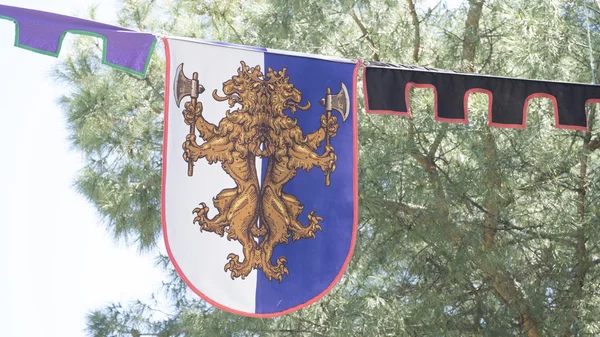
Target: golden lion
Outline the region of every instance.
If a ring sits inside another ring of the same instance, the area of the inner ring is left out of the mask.
[[[183,159],[187,162],[205,158],[209,164],[220,162],[224,170],[236,183],[236,187],[222,190],[212,201],[219,213],[212,218],[206,216],[210,208],[203,203],[192,211],[196,216],[192,222],[200,224],[200,231],[205,230],[222,236],[227,232],[227,240],[238,240],[243,246],[243,260],[236,254],[230,253],[224,269],[231,272],[232,279],[239,277],[243,279],[254,269],[261,269],[268,279],[282,281],[284,274],[289,275],[285,257],[278,257],[275,264],[270,263],[274,247],[282,242],[287,244],[291,233],[293,241],[305,238],[314,238],[317,231],[322,229],[320,223],[324,220],[312,210],[308,215],[308,225],[304,226],[297,218],[303,211],[303,206],[294,195],[283,193],[283,188],[296,174],[298,169],[309,171],[315,166],[326,172],[334,172],[337,158],[332,146],[326,146],[323,155],[315,152],[328,133],[333,138],[338,130],[337,117],[322,115],[320,127],[312,133],[304,135],[296,120],[285,115],[284,111],[308,110],[311,102],[301,107],[302,93],[291,84],[284,68],[280,72],[269,68],[265,76],[259,66],[249,67],[242,61],[236,75],[222,84],[224,97],[219,96],[216,89],[212,95],[215,100],[228,102],[231,109],[238,103],[241,107],[233,111],[227,110],[217,126],[208,122],[202,117],[203,107],[199,101],[194,108],[188,101],[183,112],[186,124],[194,124],[204,142],[198,145],[195,135],[188,135],[183,145]],[[260,186],[255,164],[256,158],[269,158],[265,179]]]

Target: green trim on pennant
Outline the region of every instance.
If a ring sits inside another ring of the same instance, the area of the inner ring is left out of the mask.
[[[106,37],[100,34],[92,32],[79,30],[66,30],[61,34],[56,53],[51,52],[20,44],[19,43],[19,24],[15,19],[6,16],[0,15],[0,19],[4,19],[12,22],[16,25],[15,31],[14,46],[20,48],[41,54],[55,57],[59,56],[62,46],[63,41],[67,33],[95,37],[103,40],[102,57],[102,63],[115,69],[129,73],[140,77],[145,78],[153,52],[156,46],[156,37],[150,47],[143,71],[141,72],[116,64],[110,62],[106,60],[107,42]]]

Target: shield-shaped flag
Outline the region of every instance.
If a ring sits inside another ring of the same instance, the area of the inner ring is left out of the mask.
[[[163,232],[169,256],[178,273],[192,290],[213,305],[230,312],[253,317],[274,317],[297,310],[314,302],[328,292],[341,277],[350,260],[356,234],[357,216],[357,159],[356,66],[354,62],[250,47],[172,38],[165,38],[167,61],[163,157]]]

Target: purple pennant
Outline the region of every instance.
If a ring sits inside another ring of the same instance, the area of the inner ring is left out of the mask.
[[[15,21],[16,27],[15,46],[56,57],[59,53],[63,39],[67,32],[97,37],[104,39],[103,58],[103,63],[116,68],[139,76],[144,77],[157,39],[153,34],[139,32],[116,26],[109,25],[89,20],[46,12],[3,5],[0,5],[0,18]]]

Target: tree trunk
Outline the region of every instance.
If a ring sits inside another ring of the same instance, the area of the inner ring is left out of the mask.
[[[585,284],[585,280],[590,264],[587,257],[587,250],[586,246],[587,238],[587,226],[585,222],[585,205],[587,192],[588,168],[589,157],[591,152],[596,149],[592,145],[592,135],[591,131],[593,126],[593,122],[595,118],[595,110],[591,110],[589,117],[589,132],[584,136],[581,153],[578,188],[577,213],[582,225],[577,230],[575,235],[577,240],[575,248],[577,259],[576,264],[573,268],[575,276],[573,282],[569,291],[569,295],[573,297],[575,302],[580,301],[584,299],[583,289]],[[577,335],[577,329],[573,330],[571,328],[577,323],[578,317],[578,310],[574,310],[570,321],[563,336],[570,336]]]
[[[463,41],[462,66],[464,70],[471,72],[475,71],[474,63],[476,52],[476,48],[479,41],[479,24],[482,14],[483,5],[485,1],[483,0],[469,0],[469,8],[465,25],[465,29]]]
[[[489,190],[486,205],[487,209],[486,224],[483,235],[484,245],[484,250],[489,253],[495,246],[495,238],[498,226],[497,221],[504,203],[499,193],[501,186],[500,172],[497,168],[497,146],[491,129],[486,129],[482,137],[485,154],[485,165],[487,169],[486,178]],[[531,308],[524,295],[509,272],[500,270],[483,262],[478,265],[493,281],[494,290],[507,304],[518,311],[521,319],[522,328],[529,337],[540,337],[541,335],[535,319],[531,312]],[[482,14],[484,0],[470,0],[463,40],[462,66],[465,71],[475,72],[475,65],[476,49],[479,42],[479,24]]]
[[[413,0],[407,0],[408,5],[411,16],[414,31],[413,50],[413,60],[417,65],[419,60],[420,46],[420,24],[415,7]]]

